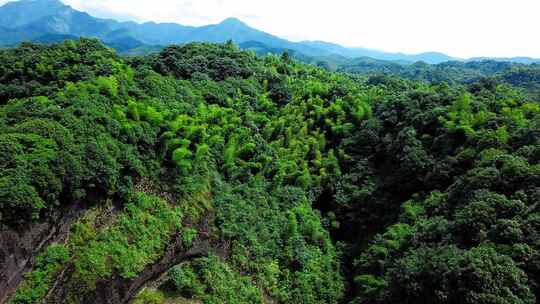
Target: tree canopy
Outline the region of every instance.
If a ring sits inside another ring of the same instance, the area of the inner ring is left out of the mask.
[[[209,247],[209,251],[170,266],[160,284],[149,285],[134,299],[135,303],[165,303],[168,298],[183,298],[209,303],[533,303],[540,295],[540,104],[511,83],[537,83],[537,78],[513,75],[505,83],[486,78],[469,84],[428,83],[391,76],[347,75],[296,62],[286,55],[258,57],[229,43],[223,45],[194,43],[169,47],[154,56],[122,58],[95,40],[82,39],[49,46],[27,44],[0,51],[0,219],[3,230],[22,231],[52,218],[57,213],[84,205],[85,213],[72,225],[69,239],[63,244],[53,244],[40,254],[13,297],[12,303],[37,303],[51,300],[60,288],[65,303],[95,303],[100,286],[112,280],[134,280],[166,256],[178,235],[184,252]],[[204,247],[199,240],[204,236],[210,240]]]

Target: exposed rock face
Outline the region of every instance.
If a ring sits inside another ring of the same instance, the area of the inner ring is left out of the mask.
[[[182,242],[180,234],[176,235],[173,240],[169,245],[160,260],[152,265],[148,265],[143,272],[142,271],[136,279],[128,280],[117,276],[105,281],[98,282],[95,290],[87,294],[74,294],[76,291],[75,280],[72,281],[73,269],[68,268],[59,275],[55,283],[45,299],[44,303],[69,303],[69,300],[75,297],[77,303],[98,304],[112,304],[129,303],[145,285],[157,279],[172,267],[183,262],[208,255],[211,251],[225,257],[228,253],[227,246],[223,243],[212,240],[210,234],[206,232],[213,223],[213,216],[209,215],[204,217],[197,226],[199,233],[194,240],[191,248],[185,248]]]
[[[144,286],[158,279],[172,267],[178,264],[207,255],[211,252],[227,259],[229,253],[229,247],[227,242],[218,240],[212,232],[214,225],[214,215],[211,211],[201,216],[198,222],[194,223],[189,220],[183,224],[197,229],[198,234],[194,239],[191,247],[186,248],[182,241],[181,232],[174,235],[159,260],[145,268],[136,278],[128,280],[116,275],[109,279],[97,282],[95,290],[90,291],[77,280],[72,263],[68,263],[57,275],[48,292],[44,298],[43,303],[119,304],[130,302]],[[0,234],[0,304],[8,303],[10,298],[23,280],[24,273],[30,271],[34,265],[36,257],[48,246],[52,243],[67,243],[69,239],[70,228],[73,223],[84,216],[87,211],[93,210],[83,203],[73,203],[56,214],[48,214],[49,221],[18,228],[1,227]],[[164,192],[147,180],[141,179],[135,186],[135,191],[152,193],[174,205],[176,200],[171,194]],[[97,227],[106,226],[107,222],[115,218],[115,214],[120,210],[112,204],[108,207],[100,208],[96,217]],[[100,199],[100,195],[94,194],[89,200],[96,202],[101,201],[104,207],[106,199]]]
[[[31,224],[25,227],[11,228],[13,227],[0,227],[0,304],[7,303],[9,296],[13,294],[17,287],[23,279],[23,274],[31,269],[33,265],[35,257],[45,248],[50,244],[54,242],[63,242],[68,236],[71,223],[76,219],[83,214],[85,209],[80,204],[76,204],[70,209],[62,212],[54,216],[47,222]]]
[[[205,241],[197,241],[193,249],[182,252],[181,246],[173,246],[158,263],[149,266],[136,278],[132,280],[127,280],[120,277],[116,276],[106,281],[99,282],[95,291],[89,294],[77,298],[81,303],[96,304],[112,304],[127,303],[135,297],[141,288],[159,277],[170,268],[176,264],[196,258],[204,256],[209,252],[211,246]],[[73,292],[72,286],[70,286],[70,274],[59,277],[56,285],[47,296],[45,300],[46,303],[67,303]]]
[[[146,267],[136,279],[128,280],[115,276],[107,280],[98,282],[95,290],[84,294],[78,293],[77,281],[73,279],[74,269],[70,264],[58,274],[43,302],[45,303],[70,303],[74,298],[76,303],[101,304],[110,304],[129,303],[145,285],[157,279],[172,267],[186,261],[205,256],[213,252],[225,258],[228,254],[227,245],[212,239],[209,229],[213,224],[213,215],[205,215],[197,226],[199,233],[190,248],[185,248],[182,242],[180,233],[175,236],[163,254],[162,258],[155,263]],[[59,217],[54,221],[32,225],[26,230],[19,232],[13,229],[4,228],[0,233],[0,304],[8,303],[10,297],[22,281],[24,273],[31,270],[37,255],[50,244],[64,242],[69,238],[69,231],[72,223],[83,215],[86,210],[79,206]]]

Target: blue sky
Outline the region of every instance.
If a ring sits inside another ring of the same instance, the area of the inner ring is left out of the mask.
[[[201,25],[218,22],[228,17],[237,17],[254,27],[291,40],[324,40],[350,46],[365,47],[395,52],[416,53],[427,51],[440,51],[456,57],[491,56],[503,57],[510,56],[523,56],[540,57],[540,43],[537,36],[540,25],[540,0],[357,0],[274,0],[270,1],[250,0],[62,0],[75,8],[87,11],[96,16],[144,21],[175,22],[190,25]]]

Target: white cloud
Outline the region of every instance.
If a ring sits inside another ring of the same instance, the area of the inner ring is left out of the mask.
[[[201,25],[218,22],[228,17],[238,17],[254,27],[287,38],[297,40],[308,39],[335,42],[350,46],[358,46],[409,53],[415,53],[427,51],[438,51],[460,57],[483,56],[523,56],[540,57],[540,43],[537,38],[537,32],[540,27],[540,1],[536,0],[337,0],[330,1],[316,0],[275,0],[269,1],[251,0],[63,0],[76,8],[100,16],[120,16],[124,19],[128,16],[139,21],[147,21],[176,22],[189,25]]]

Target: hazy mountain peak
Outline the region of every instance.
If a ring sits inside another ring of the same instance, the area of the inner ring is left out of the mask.
[[[64,5],[62,1],[58,0],[20,0],[15,2],[24,3],[37,3],[60,4]]]
[[[12,5],[21,7],[22,6],[26,6],[30,5],[35,7],[36,6],[40,6],[38,7],[44,8],[47,6],[54,8],[56,8],[68,6],[61,1],[59,0],[20,0],[16,1],[9,2],[5,5]]]
[[[233,17],[230,17],[226,19],[219,23],[221,25],[238,26],[248,26],[244,22],[237,18]]]
[[[157,23],[152,21],[140,24],[136,22],[121,22],[110,19],[96,18],[86,13],[74,9],[60,0],[21,0],[9,2],[0,7],[0,46],[12,45],[22,41],[51,41],[68,37],[92,37],[97,38],[122,50],[141,43],[155,47],[196,41],[215,42],[219,43],[231,40],[241,45],[243,44],[263,54],[270,52],[279,53],[285,50],[294,51],[298,57],[319,57],[330,56],[334,59],[341,61],[348,58],[370,57],[379,60],[385,60],[406,63],[421,61],[432,64],[461,59],[452,57],[436,52],[427,52],[419,54],[392,53],[374,49],[345,47],[338,44],[318,40],[297,42],[290,41],[259,30],[250,26],[238,18],[232,17],[226,19],[217,24],[201,26],[189,26],[173,23]],[[500,58],[504,60],[531,63],[538,60],[530,58]]]
[[[44,17],[50,16],[55,14],[61,10],[70,7],[58,0],[21,0],[19,1],[9,2],[0,8],[0,26],[8,28],[13,28],[27,25]]]

